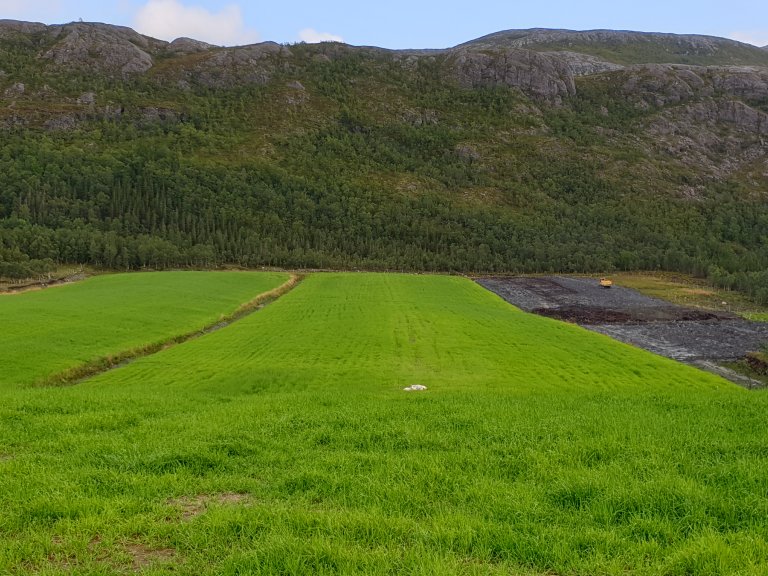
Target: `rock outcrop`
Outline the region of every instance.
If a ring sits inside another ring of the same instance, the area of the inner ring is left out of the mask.
[[[626,97],[654,106],[662,106],[687,100],[697,95],[712,95],[713,89],[702,77],[707,69],[655,64],[639,66],[634,66],[627,69],[619,76],[622,78],[621,91]]]
[[[517,88],[534,98],[547,100],[553,103],[561,103],[563,98],[574,95],[576,91],[573,70],[566,61],[554,56],[527,50],[512,49],[508,50],[480,51],[462,49],[452,52],[453,70],[460,84],[469,87],[482,87],[505,86]]]
[[[279,65],[278,59],[288,59],[292,56],[289,48],[272,42],[233,48],[222,48],[208,50],[204,57],[178,67],[167,75],[180,82],[190,85],[196,84],[212,88],[230,88],[240,85],[268,83]]]
[[[761,135],[768,135],[768,114],[755,109],[739,101],[721,101],[713,105],[709,103],[702,103],[692,107],[690,111],[693,119],[703,122],[713,122],[730,124],[745,132]]]
[[[719,124],[728,124],[740,131],[757,135],[768,135],[768,114],[751,107],[742,102],[734,100],[719,101],[708,99],[703,101],[690,103],[684,107],[662,115],[654,124],[654,131],[667,134],[678,132],[682,126],[705,126],[710,128]]]
[[[0,20],[0,39],[10,39],[17,38],[21,35],[30,35],[45,31],[47,27],[45,24],[3,19],[5,20]]]
[[[570,66],[574,76],[586,76],[606,72],[624,69],[625,66],[609,62],[595,56],[569,51],[557,51],[555,52],[544,52],[544,54],[564,60]]]
[[[16,82],[9,87],[4,91],[4,96],[7,98],[11,98],[20,96],[24,94],[26,90],[25,84],[20,82]]]
[[[644,104],[658,107],[682,102],[695,98],[706,98],[718,95],[750,101],[760,101],[768,98],[768,69],[755,67],[706,67],[675,65],[648,64],[628,67],[621,71],[614,73],[611,77],[619,81],[621,86],[621,93],[628,98]]]
[[[72,23],[64,25],[47,27],[46,32],[53,45],[40,56],[58,67],[67,67],[88,72],[96,72],[126,76],[140,74],[150,69],[153,65],[153,55],[166,46],[167,43],[143,36],[129,28],[100,24]]]
[[[93,92],[86,92],[82,94],[77,98],[77,103],[83,105],[93,105],[96,100],[96,94]]]
[[[710,69],[713,86],[716,90],[729,95],[750,100],[759,100],[768,98],[768,68],[746,67],[721,67]]]
[[[204,42],[185,37],[181,37],[174,40],[166,47],[166,51],[171,54],[178,55],[183,55],[204,52],[216,47],[215,46]]]
[[[768,115],[739,101],[720,101],[712,99],[705,99],[670,108],[655,116],[647,127],[647,133],[654,139],[654,146],[676,162],[688,166],[701,176],[721,181],[742,168],[768,156]],[[687,184],[681,184],[678,191],[685,197],[696,198],[704,191],[701,185],[693,188]]]

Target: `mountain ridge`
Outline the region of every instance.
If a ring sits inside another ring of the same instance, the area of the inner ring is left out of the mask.
[[[723,47],[733,47],[752,52],[756,63],[768,65],[768,61],[757,51],[768,49],[768,46],[761,47],[731,39],[709,35],[668,33],[602,29],[580,30],[538,28],[514,29],[495,32],[447,48],[417,49],[391,49],[372,46],[359,46],[343,44],[355,48],[381,50],[414,54],[440,53],[468,47],[498,47],[502,44],[508,47],[524,47],[561,42],[566,44],[580,41],[596,44],[616,42],[623,43],[639,40],[646,42],[672,41],[680,48],[689,47],[711,53]],[[29,22],[5,19],[0,19],[0,37],[5,36],[4,29],[9,29],[21,33],[47,32],[54,37],[73,29],[87,29],[105,32],[112,31],[124,37],[129,36],[134,41],[140,37],[138,43],[143,46],[166,47],[181,42],[190,42],[209,49],[224,48],[244,48],[266,44],[270,45],[278,43],[270,41],[234,46],[216,46],[196,39],[181,37],[171,41],[160,40],[140,33],[130,27],[97,22],[73,22],[49,25],[37,22]],[[672,53],[673,61],[651,63],[678,63],[678,57],[688,55]],[[732,64],[739,65],[741,59],[736,59]]]
[[[117,79],[150,74],[160,81],[166,73],[183,85],[195,82],[218,88],[251,83],[267,83],[277,68],[291,65],[293,54],[302,46],[314,53],[314,58],[331,59],[356,54],[372,58],[387,57],[405,67],[439,58],[443,62],[444,74],[464,86],[513,86],[534,97],[558,103],[576,93],[575,78],[620,70],[627,67],[652,65],[744,68],[732,72],[744,76],[750,67],[768,68],[768,52],[749,45],[717,37],[598,30],[585,32],[541,29],[501,31],[448,49],[426,50],[392,50],[335,43],[281,45],[269,42],[233,47],[219,47],[188,38],[181,38],[168,42],[141,35],[130,28],[105,24],[78,22],[49,26],[43,24],[0,20],[0,40],[17,44],[12,48],[17,52],[27,51],[27,64],[33,69],[36,60],[48,64],[49,74],[71,69],[80,73],[114,75]],[[4,71],[6,82],[13,81],[12,74]],[[20,76],[14,82],[24,83]]]

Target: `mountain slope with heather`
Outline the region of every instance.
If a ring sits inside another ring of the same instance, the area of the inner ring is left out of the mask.
[[[117,268],[239,265],[497,272],[592,271],[616,269],[663,269],[692,272],[768,300],[768,54],[762,48],[718,38],[629,32],[537,30],[500,32],[450,49],[396,51],[331,43],[284,45],[268,43],[225,49],[186,38],[164,43],[121,27],[80,22],[56,26],[0,20],[0,275],[10,277],[42,271],[58,262],[80,262]]]

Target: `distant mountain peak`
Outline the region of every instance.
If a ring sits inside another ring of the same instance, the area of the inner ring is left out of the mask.
[[[617,64],[640,64],[651,63],[713,65],[755,65],[768,66],[767,50],[731,39],[702,35],[600,29],[580,31],[575,30],[534,28],[523,30],[509,30],[493,33],[460,45],[483,49],[506,48],[522,48],[538,51],[568,51],[592,55]]]

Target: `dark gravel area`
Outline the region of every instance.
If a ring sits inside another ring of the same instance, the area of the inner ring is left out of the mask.
[[[768,323],[752,322],[733,315],[683,307],[643,295],[634,290],[615,286],[609,289],[601,288],[597,279],[549,276],[545,277],[483,278],[476,280],[479,284],[494,292],[510,303],[526,311],[579,324],[589,329],[667,357],[701,366],[714,362],[736,360],[768,343]]]
[[[677,360],[688,362],[699,360],[730,361],[742,358],[749,352],[758,350],[768,342],[768,324],[752,322],[745,320],[725,320],[721,321],[695,321],[665,322],[627,325],[615,324],[585,325],[588,329],[605,334],[619,340]]]
[[[539,309],[567,307],[584,307],[621,310],[634,309],[638,310],[675,308],[675,306],[660,300],[645,296],[634,290],[616,286],[609,289],[602,288],[596,279],[549,276],[551,277],[540,277],[482,278],[477,280],[479,284],[496,293],[509,302],[522,309],[528,311]]]

